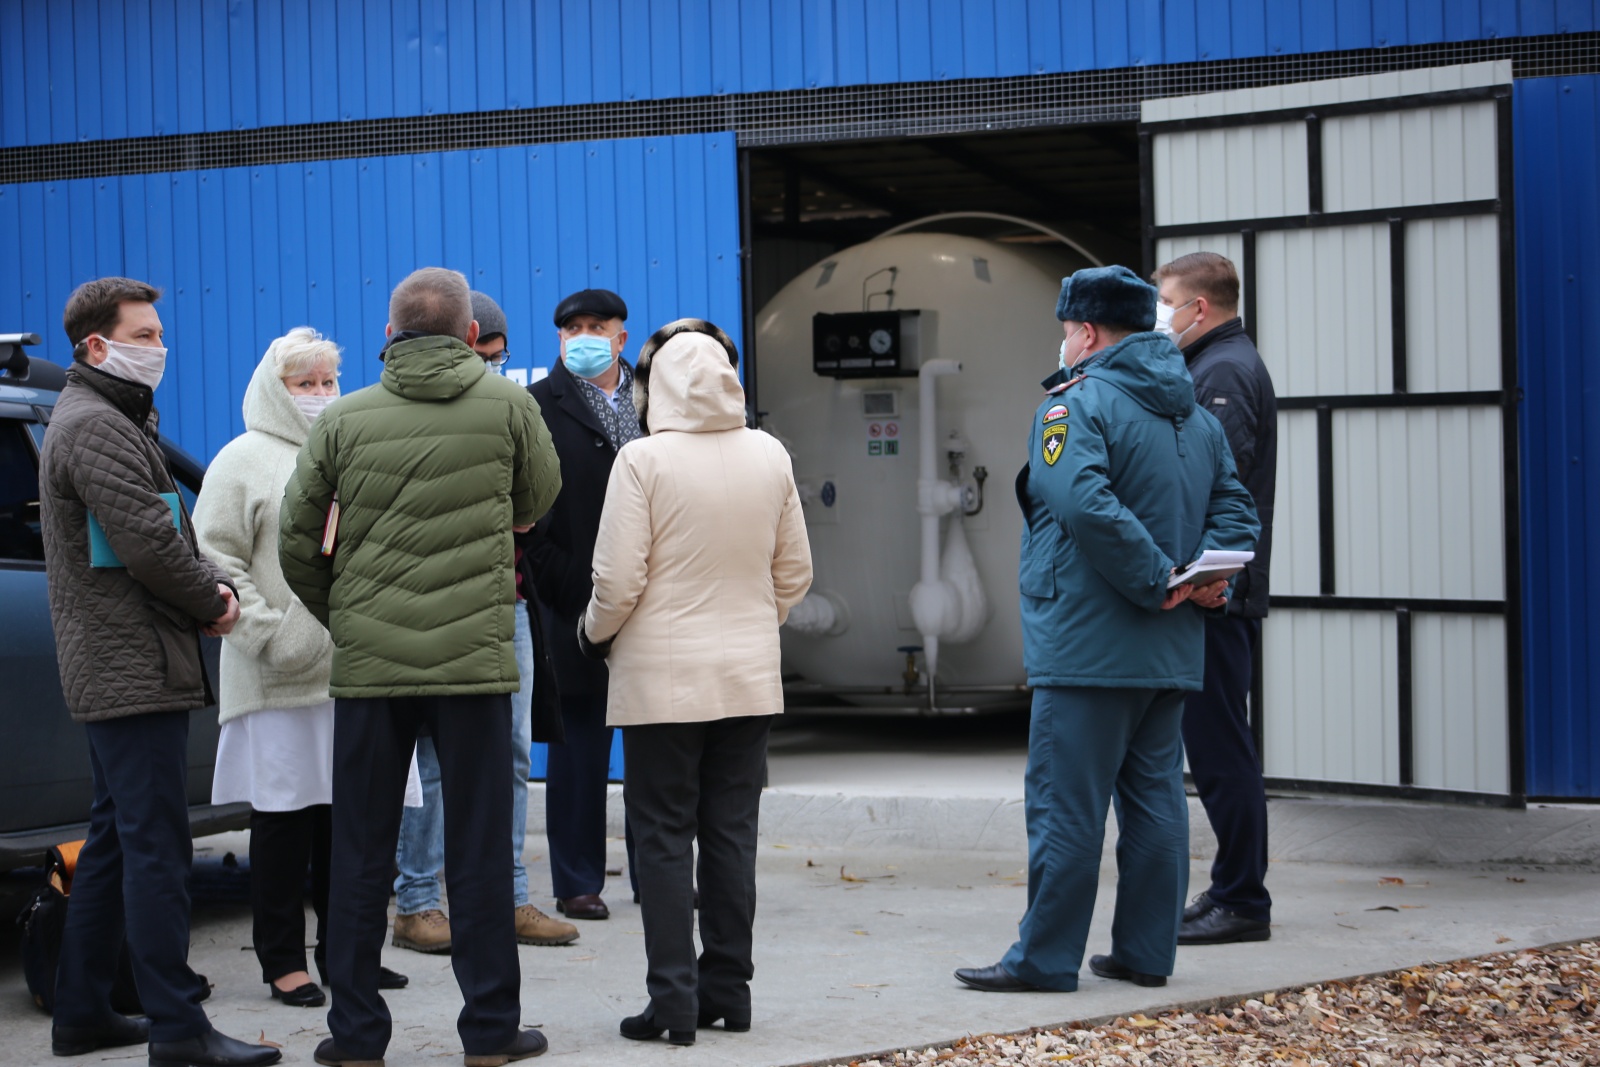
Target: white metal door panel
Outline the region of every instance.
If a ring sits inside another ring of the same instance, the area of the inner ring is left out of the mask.
[[[1393,599],[1444,599],[1497,600],[1504,597],[1503,486],[1501,480],[1501,414],[1492,407],[1334,411],[1336,595]]]
[[[1257,237],[1256,282],[1257,315],[1251,327],[1279,397],[1387,391],[1392,380],[1392,343],[1390,330],[1389,231],[1386,225],[1357,226],[1263,232]]]
[[[1275,709],[1308,709],[1315,714],[1275,715],[1265,735],[1264,770],[1268,776],[1311,780],[1380,784],[1394,781],[1398,773],[1398,746],[1391,741],[1398,733],[1398,665],[1395,618],[1391,613],[1296,610],[1273,610],[1263,627],[1264,707]]]
[[[1490,101],[1376,114],[1329,118],[1323,123],[1324,157],[1328,175],[1325,210],[1332,212],[1424,205],[1495,198],[1496,175],[1492,163],[1496,152],[1495,105]]]
[[[1307,209],[1306,153],[1305,128],[1300,122],[1247,128],[1173,136],[1156,143],[1156,173],[1197,176],[1195,180],[1177,180],[1156,185],[1155,214],[1161,225],[1254,218],[1264,214],[1304,213]]]
[[[1410,392],[1448,392],[1501,389],[1500,342],[1501,324],[1499,300],[1500,274],[1497,226],[1494,216],[1483,215],[1474,217],[1413,220],[1406,224],[1406,335]]]
[[[1506,689],[1506,640],[1504,619],[1492,616],[1444,615],[1419,613],[1414,620],[1413,650],[1416,780],[1419,786],[1462,791],[1506,792],[1509,787],[1505,755]]]
[[[1270,566],[1270,588],[1277,595],[1317,596],[1319,591],[1318,504],[1318,455],[1316,414],[1304,411],[1280,411],[1278,426],[1278,459],[1275,500],[1274,543]]]
[[[1280,404],[1277,501],[1272,566],[1273,609],[1263,631],[1258,727],[1269,777],[1457,792],[1517,793],[1521,788],[1515,491],[1514,302],[1510,222],[1509,62],[1495,62],[1227,92],[1144,103],[1148,268],[1197,249],[1221,252],[1241,269],[1243,316],[1274,380]]]

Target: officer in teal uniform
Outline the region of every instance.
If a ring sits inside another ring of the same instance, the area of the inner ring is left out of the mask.
[[[1065,330],[1060,370],[1044,382],[1049,393],[1031,420],[1027,464],[1015,486],[1025,517],[1019,572],[1026,672],[1034,689],[1026,786],[1030,894],[1019,938],[997,965],[955,971],[962,983],[985,991],[1076,990],[1096,893],[1107,804],[1116,803],[1118,883],[1110,954],[1089,961],[1095,974],[1157,987],[1172,973],[1188,873],[1188,815],[1182,779],[1181,725],[1185,691],[1202,689],[1205,612],[1225,608],[1228,582],[1168,589],[1168,578],[1207,549],[1252,550],[1260,529],[1251,498],[1237,478],[1228,442],[1217,419],[1195,405],[1193,386],[1180,351],[1154,328],[1157,291],[1124,266],[1084,269],[1064,280],[1056,312]]]

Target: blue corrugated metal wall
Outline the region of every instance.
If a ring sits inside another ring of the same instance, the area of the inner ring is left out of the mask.
[[[117,273],[151,281],[167,290],[160,305],[171,349],[169,371],[157,393],[166,435],[206,459],[240,431],[243,389],[268,342],[293,325],[311,324],[347,347],[343,384],[347,391],[376,380],[389,292],[399,279],[420,265],[452,266],[502,303],[510,324],[511,370],[550,365],[557,355],[551,312],[563,294],[593,285],[614,288],[630,303],[630,351],[663,322],[687,315],[709,317],[741,341],[737,166],[733,137],[725,134],[581,143],[0,186],[0,233],[20,234],[25,255],[0,255],[0,330],[35,330],[45,339],[44,354],[65,363],[71,353],[60,327],[63,303],[76,283]]]
[[[1595,189],[1600,169],[1600,75],[1523,80],[1514,84],[1520,379],[1526,396],[1521,417],[1525,679],[1529,795],[1600,798],[1600,624],[1594,608],[1600,599],[1600,418],[1600,204]]]
[[[866,84],[1019,75],[1594,30],[1600,24],[1594,0],[900,0],[344,0],[0,0],[0,40],[7,48],[0,70],[0,146],[213,131],[319,122]]]

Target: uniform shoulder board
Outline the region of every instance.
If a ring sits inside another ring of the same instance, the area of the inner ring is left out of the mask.
[[[1061,393],[1086,380],[1087,374],[1081,374],[1048,390],[1047,395],[1053,396]]]

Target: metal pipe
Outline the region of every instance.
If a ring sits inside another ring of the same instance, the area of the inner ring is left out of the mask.
[[[923,596],[929,596],[939,585],[940,546],[939,539],[941,517],[957,503],[946,490],[953,488],[937,477],[937,409],[936,390],[937,378],[958,373],[963,369],[958,361],[946,359],[935,359],[923,363],[919,370],[919,455],[918,510],[921,515],[920,546],[920,582]],[[922,633],[926,671],[931,685],[937,667],[940,635],[925,628]],[[917,614],[916,607],[918,600],[913,598],[913,615]],[[920,626],[927,626],[928,619],[918,620]]]

